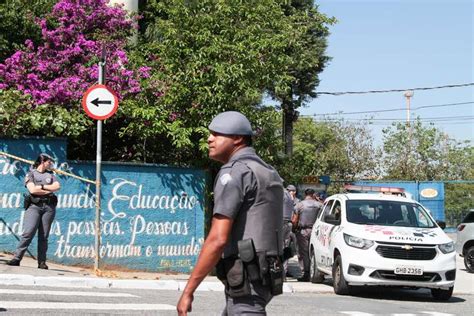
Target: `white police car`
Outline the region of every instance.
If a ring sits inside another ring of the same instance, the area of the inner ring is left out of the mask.
[[[333,195],[327,199],[313,227],[310,244],[311,268],[310,275],[312,283],[318,283],[324,281],[324,275],[332,275],[335,294],[348,295],[355,286],[396,286],[416,288],[430,288],[433,297],[438,300],[448,300],[452,295],[456,272],[456,265],[454,244],[438,225],[426,209],[414,200],[400,196],[381,194],[348,193]]]

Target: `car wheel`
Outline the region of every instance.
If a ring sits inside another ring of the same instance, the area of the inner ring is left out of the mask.
[[[321,283],[325,280],[324,273],[323,273],[318,270],[316,260],[315,254],[316,253],[312,252],[310,260],[310,281],[313,283]]]
[[[453,291],[453,287],[448,288],[450,289],[431,289],[431,293],[434,299],[437,300],[442,301],[446,301],[450,299],[452,295]]]
[[[351,290],[351,286],[349,286],[344,277],[342,264],[342,260],[340,255],[338,255],[335,260],[333,266],[332,270],[333,284],[334,292],[339,295],[346,295],[350,294]]]
[[[464,256],[464,263],[466,268],[470,273],[474,273],[474,246],[468,248]]]

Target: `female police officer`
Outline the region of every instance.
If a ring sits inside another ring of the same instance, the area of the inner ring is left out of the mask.
[[[60,185],[53,173],[50,170],[54,163],[54,159],[48,155],[43,153],[39,155],[32,168],[27,174],[25,178],[25,184],[30,194],[26,199],[25,207],[27,207],[24,217],[24,227],[22,236],[14,255],[14,258],[6,263],[11,266],[19,266],[21,261],[37,230],[38,230],[38,252],[37,256],[39,269],[48,269],[46,262],[46,256],[48,245],[48,238],[52,222],[54,220],[57,201],[57,197],[52,193],[60,190]]]
[[[211,134],[208,139],[209,158],[224,163],[219,172],[214,187],[214,208],[211,229],[205,241],[195,267],[177,305],[178,315],[185,315],[191,310],[194,291],[206,276],[218,262],[225,262],[224,275],[226,275],[226,308],[223,315],[257,314],[264,315],[266,306],[273,296],[281,293],[283,274],[281,263],[278,258],[282,254],[283,244],[282,234],[283,218],[282,210],[283,198],[283,187],[281,179],[276,171],[257,156],[254,149],[250,147],[253,134],[249,120],[239,112],[222,112],[214,118],[209,126]],[[251,241],[253,250],[246,255],[263,254],[262,261],[268,260],[268,271],[261,269],[262,278],[258,280],[250,277],[250,272],[243,272],[241,262],[244,261],[241,250],[241,241]],[[232,286],[232,282],[239,285]]]

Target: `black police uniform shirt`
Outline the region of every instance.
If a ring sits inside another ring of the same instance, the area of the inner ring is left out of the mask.
[[[31,169],[27,174],[25,178],[25,187],[29,182],[33,182],[34,185],[48,185],[52,184],[57,181],[56,177],[55,176],[52,172],[48,171],[46,171],[42,173],[40,172],[36,169]]]
[[[213,214],[220,214],[225,216],[234,220],[232,231],[238,231],[244,228],[245,224],[244,222],[237,220],[240,211],[245,212],[251,207],[255,200],[257,191],[257,181],[252,171],[243,163],[234,163],[240,156],[247,155],[253,155],[257,156],[254,149],[250,147],[246,147],[236,152],[226,164],[222,166],[219,172],[214,185],[214,205]],[[237,254],[237,241],[232,239],[232,233],[231,239],[224,250],[224,258]]]

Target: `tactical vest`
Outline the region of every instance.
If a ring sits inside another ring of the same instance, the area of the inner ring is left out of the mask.
[[[314,200],[308,199],[303,200],[299,203],[302,207],[299,220],[299,225],[302,227],[312,227],[315,222],[322,206],[322,204]]]
[[[266,251],[268,256],[282,255],[283,243],[283,237],[282,233],[283,221],[283,186],[282,181],[277,171],[265,163],[257,156],[249,156],[245,155],[235,161],[243,163],[253,172],[257,181],[257,190],[254,204],[246,211],[246,214],[241,214],[245,219],[244,223],[240,223],[244,226],[242,231],[231,234],[238,240],[242,240],[252,238],[257,252]],[[238,241],[232,240],[236,243]]]

